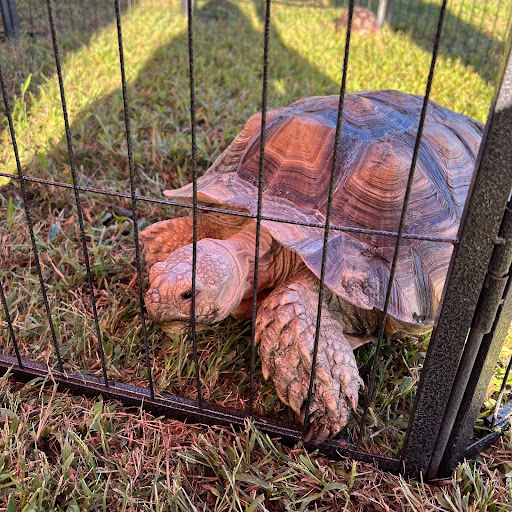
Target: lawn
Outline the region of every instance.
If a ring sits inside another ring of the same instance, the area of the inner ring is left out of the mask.
[[[113,510],[178,509],[218,510],[243,509],[252,499],[261,510],[280,510],[278,501],[294,510],[347,504],[347,511],[388,503],[391,509],[431,510],[434,506],[463,510],[456,500],[488,500],[488,511],[506,501],[505,486],[512,472],[510,437],[497,443],[495,451],[476,464],[464,464],[439,488],[399,479],[358,464],[330,461],[317,454],[309,456],[301,447],[286,450],[253,429],[240,436],[226,430],[191,427],[121,408],[119,404],[76,398],[40,388],[40,381],[24,386],[2,380],[3,426],[0,457],[0,495],[16,500],[18,510],[97,510],[108,507]],[[190,180],[191,162],[186,21],[176,0],[142,0],[124,11],[123,28],[137,188],[140,194],[161,199],[163,189],[178,187]],[[65,4],[58,20],[67,104],[80,185],[116,192],[130,193],[117,41],[113,6],[81,15],[80,2]],[[204,171],[261,106],[262,2],[199,1],[195,17],[196,94],[199,170]],[[88,244],[109,378],[143,386],[146,378],[138,312],[134,259],[133,228],[129,200],[82,192]],[[67,369],[102,375],[72,190],[28,183],[34,227],[59,345]],[[71,176],[53,53],[49,37],[23,34],[19,40],[0,42],[0,58],[8,89],[24,174],[70,184]],[[273,2],[270,48],[269,108],[284,106],[301,97],[339,93],[344,32],[335,32],[333,21],[343,9],[317,3]],[[431,98],[443,105],[484,122],[491,102],[506,28],[503,15],[494,22],[497,6],[477,6],[473,15],[468,1],[450,1]],[[432,23],[427,2],[414,2],[409,12],[428,22],[424,31],[413,31],[414,18],[398,0],[393,26],[373,38],[353,35],[348,80],[348,90],[391,88],[422,95],[430,62]],[[8,181],[0,191],[2,218],[0,225],[2,279],[23,357],[56,364],[17,183]],[[429,337],[421,340],[403,339],[383,348],[366,449],[386,455],[396,455],[404,435]],[[229,320],[202,333],[199,339],[200,372],[205,400],[244,409],[249,398],[250,325]],[[191,344],[185,339],[165,337],[156,327],[148,325],[156,390],[196,398]],[[294,420],[258,371],[256,375],[257,413]],[[0,173],[17,172],[6,120],[2,114],[0,129]],[[185,211],[146,202],[140,205],[140,227]],[[366,381],[376,344],[371,343],[356,352],[362,375]],[[0,332],[3,353],[13,354],[3,313]],[[43,10],[33,10],[34,32],[47,31]],[[100,28],[96,33],[77,30],[81,21],[86,29],[96,14]],[[486,60],[479,51],[465,52],[474,46],[491,49]],[[491,408],[496,395],[490,393],[485,408]],[[503,374],[503,363],[496,375],[495,388]],[[512,0],[507,1],[499,8],[508,13]],[[74,19],[64,9],[76,10]]]

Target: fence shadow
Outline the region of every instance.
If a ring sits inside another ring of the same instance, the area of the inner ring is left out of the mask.
[[[445,13],[441,40],[440,53],[458,59],[466,65],[470,65],[488,82],[494,84],[497,75],[499,63],[504,51],[506,33],[502,38],[498,37],[495,30],[479,29],[462,19],[459,4],[449,3]],[[393,4],[393,13],[391,24],[393,30],[404,31],[408,32],[411,38],[418,46],[422,47],[427,51],[431,53],[437,27],[440,6],[423,0],[409,0],[405,3],[399,0],[395,0]],[[509,17],[512,7],[502,9],[500,4],[499,11],[491,15],[491,19],[500,15],[504,17]],[[479,16],[476,24],[480,24]]]
[[[15,96],[20,97],[27,93],[38,94],[39,87],[46,82],[47,78],[55,73],[55,63],[46,1],[36,0],[17,0],[16,3],[21,32],[19,37],[0,41],[0,59],[5,77],[9,100],[12,106]],[[101,0],[53,0],[54,17],[62,62],[88,45],[95,34],[115,22],[114,2],[105,2]],[[133,8],[143,8],[140,0],[120,0],[120,11],[123,16]],[[4,103],[0,100],[0,112],[4,112]],[[25,83],[28,87],[23,91]]]

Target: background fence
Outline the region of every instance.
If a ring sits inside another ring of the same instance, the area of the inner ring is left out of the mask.
[[[63,65],[59,48],[58,12],[50,1],[46,6],[56,64],[56,87],[64,120],[61,143],[52,141],[46,153],[38,152],[30,162],[24,154],[29,145],[24,131],[18,147],[16,143],[17,130],[24,130],[28,110],[10,86],[7,73],[2,76],[6,134],[14,149],[1,175],[18,181],[21,195],[4,195],[6,223],[11,225],[10,237],[23,236],[22,215],[26,217],[30,230],[20,247],[33,251],[28,266],[27,294],[22,288],[16,263],[9,259],[9,252],[17,251],[12,239],[4,238],[5,279],[2,290],[4,312],[2,369],[25,379],[48,374],[47,362],[57,383],[81,393],[98,393],[177,418],[224,424],[242,425],[247,413],[211,405],[215,396],[207,384],[221,372],[232,373],[232,360],[203,369],[211,351],[212,335],[206,339],[206,348],[196,339],[192,359],[177,357],[183,366],[165,373],[173,357],[153,360],[164,347],[157,329],[145,332],[143,311],[127,304],[140,302],[144,279],[136,260],[137,277],[122,275],[114,263],[127,248],[115,242],[102,252],[104,238],[123,238],[134,248],[140,220],[168,218],[170,208],[191,208],[159,197],[159,175],[165,173],[170,162],[154,164],[159,171],[149,178],[137,139],[132,153],[131,138],[150,139],[148,158],[158,159],[154,152],[161,146],[169,153],[170,144],[162,143],[155,130],[149,131],[143,114],[131,117],[137,129],[130,130],[129,66],[125,70],[121,30],[121,4],[107,3],[116,22],[117,46],[121,61],[121,94],[100,102],[94,114],[70,122],[66,98],[72,106],[80,83],[73,83],[72,59]],[[383,398],[382,412],[399,425],[398,446],[388,448],[393,457],[374,452],[383,426],[373,416],[377,407],[371,386],[367,396],[362,424],[350,428],[343,442],[332,440],[321,446],[330,455],[345,453],[397,472],[404,467],[411,474],[429,471],[431,476],[491,442],[507,424],[509,411],[497,398],[492,418],[478,423],[483,435],[468,449],[476,419],[510,319],[510,293],[504,288],[510,260],[510,219],[503,218],[510,191],[512,160],[508,145],[511,123],[511,97],[506,74],[498,83],[503,85],[497,94],[478,165],[478,173],[468,206],[466,221],[458,239],[443,308],[430,343],[417,395],[409,392],[413,385],[399,383],[395,404],[415,399],[409,422],[400,408],[393,414]],[[256,391],[247,380],[240,386],[242,401],[257,393],[257,410],[256,425],[291,442],[301,438],[302,430],[271,418],[283,412],[268,398],[275,394],[256,378]],[[197,18],[205,33],[218,21],[223,28],[236,11],[236,4],[210,5],[198,6]],[[377,395],[383,394],[379,380],[385,377],[376,367],[382,362],[380,341],[361,353],[365,378],[376,377]],[[225,108],[201,110],[202,95],[184,114],[198,113],[190,127],[180,126],[181,133],[194,133],[196,125],[210,130],[209,117],[226,114]],[[100,146],[121,157],[112,164],[126,170],[131,180],[123,180],[124,190],[117,188],[108,164],[101,169],[110,156],[93,159]],[[153,109],[165,108],[150,72],[141,73],[140,91],[149,97]],[[266,49],[279,60],[280,39],[269,35],[271,17],[268,3],[259,20],[265,24]],[[75,261],[56,261],[51,245],[64,242],[68,236],[77,247]],[[182,372],[196,385],[184,398],[164,392]],[[64,214],[46,230],[37,221],[45,215],[45,199]],[[114,111],[125,131],[120,137],[100,116],[106,105]],[[49,129],[53,113],[41,90],[43,114],[39,130]],[[482,287],[494,247],[497,253],[487,279],[495,300],[487,299]],[[184,165],[203,165],[194,140]],[[98,130],[95,151],[90,151],[87,142],[91,121]],[[156,69],[161,70],[164,55],[178,56],[179,51],[155,54]],[[443,40],[436,38],[431,64],[432,72]],[[432,82],[425,70],[420,86],[429,93]],[[125,201],[116,209],[100,210],[114,200]],[[249,351],[237,364],[245,363],[245,373],[252,359]],[[510,41],[506,53],[505,73],[510,73]],[[190,29],[183,43],[193,47],[193,33]],[[504,395],[508,376],[504,374],[498,395]],[[440,28],[446,11],[434,11]],[[218,134],[213,129],[206,144],[214,145]],[[373,422],[362,437],[365,416]],[[263,89],[273,85],[271,68]],[[480,296],[479,309],[489,313],[473,316]],[[238,33],[243,20],[240,16],[233,26]],[[247,23],[242,33],[249,38],[251,28]],[[29,361],[37,351],[43,361]],[[76,214],[69,213],[73,199],[76,205]],[[190,82],[191,98],[195,97],[194,83]],[[201,387],[207,397],[196,398]],[[79,301],[71,301],[72,294],[79,294]],[[165,129],[173,130],[171,117]],[[177,350],[187,350],[175,340]],[[223,87],[228,87],[226,78],[220,78]],[[114,221],[116,230],[106,233]],[[124,285],[112,291],[116,281]],[[465,338],[470,327],[475,335]],[[123,352],[135,354],[131,361]],[[412,352],[414,343],[403,348]],[[149,375],[149,387],[142,386]],[[231,333],[221,343],[229,343]],[[227,46],[234,53],[232,40]],[[215,331],[213,338],[224,335]],[[177,178],[169,175],[166,182]]]

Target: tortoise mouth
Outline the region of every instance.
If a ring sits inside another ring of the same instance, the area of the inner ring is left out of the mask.
[[[186,333],[190,330],[191,326],[190,322],[177,320],[175,321],[168,322],[161,324],[162,330],[170,336],[178,334],[178,335],[182,335]]]
[[[172,321],[166,322],[160,326],[165,333],[170,336],[175,335],[183,335],[191,332],[192,327],[190,321],[176,320]],[[207,325],[200,324],[196,322],[196,332],[202,331],[208,327]]]

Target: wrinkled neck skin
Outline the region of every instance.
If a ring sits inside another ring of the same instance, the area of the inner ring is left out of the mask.
[[[231,309],[228,314],[237,318],[243,318],[251,315],[254,284],[255,256],[256,246],[256,223],[252,223],[230,238],[225,240],[215,240],[215,242],[225,248],[232,255],[238,269],[239,283],[236,294],[236,300],[231,303]],[[304,264],[298,255],[289,251],[275,241],[267,230],[262,227],[260,233],[257,289],[259,294],[278,285],[302,268]]]

